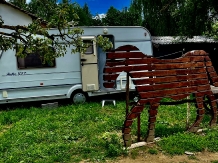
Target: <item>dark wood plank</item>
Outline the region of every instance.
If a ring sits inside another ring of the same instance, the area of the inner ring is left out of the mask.
[[[169,97],[173,95],[179,95],[193,93],[197,92],[197,86],[192,86],[194,87],[179,88],[175,89],[163,90],[154,91],[146,92],[139,92],[140,97],[143,98],[150,98],[154,97],[152,98],[161,97]]]
[[[195,63],[178,63],[172,64],[174,63],[170,64],[172,63],[168,64],[156,64],[152,65],[152,68],[155,70],[162,70],[166,69],[164,70],[177,69],[181,69],[194,68],[192,69],[200,67],[204,67],[204,62],[197,62]]]
[[[202,62],[204,61],[204,57],[200,56],[191,57],[174,59],[160,59],[162,60],[155,58],[149,58],[149,56],[144,55],[144,57],[139,59],[139,58],[136,57],[135,59],[124,59],[123,54],[121,55],[121,53],[114,53],[113,52],[114,56],[113,59],[109,59],[109,56],[106,63],[107,67],[108,66],[127,65],[143,64],[162,64],[177,63],[194,62]],[[125,58],[130,58],[128,55],[126,55]],[[128,54],[129,53],[124,53],[127,54]],[[115,56],[116,59],[114,59]],[[121,58],[119,59],[118,57],[119,57]],[[121,56],[117,56],[119,55]],[[124,60],[121,60],[122,59]]]
[[[216,72],[213,66],[207,66],[206,68],[208,72]]]
[[[169,89],[179,88],[191,86],[198,86],[199,84],[195,81],[178,81],[176,82],[167,83],[163,83],[152,85],[145,85],[141,86],[140,84],[140,86],[136,86],[136,90],[139,92],[150,91],[160,90]],[[208,90],[210,86],[208,83],[208,80],[204,80],[204,81],[203,85],[207,85],[204,87],[207,87]]]
[[[163,70],[149,71],[141,72],[143,71],[137,72],[130,72],[131,77],[135,78],[146,77],[150,77],[159,76],[157,77],[165,76],[169,76],[180,75],[191,74],[206,73],[206,72],[205,68],[198,68],[194,69],[182,69],[174,70],[176,69],[168,70]]]
[[[212,62],[211,61],[207,61],[206,64],[206,66],[212,66]]]
[[[126,71],[125,72],[135,71],[150,70],[150,71],[153,70],[163,70],[180,69],[186,69],[190,68],[194,69],[195,68],[204,67],[204,63],[202,62],[198,62],[193,64],[192,63],[188,63],[184,64],[185,63],[178,64],[180,63],[172,64],[156,64],[150,65],[152,64],[144,65],[140,65],[132,66],[134,65],[128,66],[112,67],[107,67],[104,69],[104,73],[110,73]]]
[[[147,70],[152,70],[152,65],[143,65],[141,66],[129,66],[115,67],[108,67],[104,68],[104,73],[113,73],[125,71],[126,72],[134,71]]]
[[[127,134],[131,132],[131,128],[124,128],[123,131],[124,134]]]
[[[131,110],[131,112],[137,113],[135,112],[141,112],[144,108],[144,106],[140,105],[142,106],[133,106]]]
[[[114,88],[115,86],[115,81],[113,82],[104,82],[103,85],[105,88]]]
[[[123,45],[125,46],[121,46],[114,50],[112,51],[138,51],[139,50],[136,46],[130,45]]]
[[[151,84],[166,83],[178,81],[184,81],[188,80],[207,79],[207,74],[192,74],[188,75],[184,75],[170,76],[162,77],[154,78],[138,79],[134,79],[134,78],[132,79],[134,84],[136,85]]]
[[[103,80],[106,81],[112,80],[116,80],[119,75],[120,74],[104,74],[103,76]]]
[[[107,59],[112,59],[127,58],[143,58],[148,56],[146,55],[141,52],[120,52],[118,53],[110,52],[105,55],[107,55]]]
[[[192,50],[194,51],[190,51],[184,54],[183,57],[192,56],[201,56],[199,55],[203,56],[207,56],[209,54],[202,50]]]

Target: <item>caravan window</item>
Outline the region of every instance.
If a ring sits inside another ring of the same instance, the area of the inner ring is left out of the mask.
[[[113,48],[112,49],[108,49],[108,51],[111,50],[113,50],[115,46],[114,40],[114,36],[112,35],[101,35],[104,37],[105,39],[105,37],[109,39],[110,43],[111,41],[113,45]]]
[[[89,45],[84,54],[93,54],[94,53],[93,42],[92,40],[83,40],[83,44],[84,43]]]
[[[43,62],[42,60],[39,52],[34,52],[36,53],[32,53],[27,56],[28,57],[22,58],[17,58],[18,68],[36,68],[55,67],[56,65],[55,58],[52,62],[51,60],[51,63],[47,63],[43,64],[42,62]]]

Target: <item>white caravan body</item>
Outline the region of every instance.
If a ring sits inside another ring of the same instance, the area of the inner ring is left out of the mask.
[[[50,100],[59,99],[70,98],[79,92],[79,94],[75,98],[75,102],[83,100],[83,95],[92,96],[100,95],[102,94],[117,93],[125,90],[126,77],[124,72],[117,79],[116,89],[106,89],[103,85],[103,70],[105,65],[106,53],[93,42],[93,48],[88,53],[82,54],[77,53],[75,54],[71,54],[72,47],[68,47],[66,55],[55,59],[54,66],[50,67],[30,67],[28,66],[30,59],[20,59],[15,56],[16,52],[15,50],[0,51],[0,93],[1,91],[0,99],[0,103],[8,103],[32,101]],[[142,27],[120,27],[101,26],[97,27],[79,27],[85,30],[82,38],[87,41],[92,41],[96,36],[102,35],[109,38],[113,43],[115,48],[124,45],[133,45],[139,48],[144,54],[151,55],[153,54],[152,49],[151,37],[149,31]],[[53,29],[48,32],[56,34],[59,32],[55,29]],[[134,85],[130,81],[130,88],[134,90]]]

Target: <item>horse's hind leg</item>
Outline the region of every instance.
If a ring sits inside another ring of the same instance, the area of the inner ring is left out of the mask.
[[[217,106],[216,99],[212,91],[209,95],[206,96],[209,98],[211,110],[211,117],[210,126],[215,126],[217,121]]]
[[[158,105],[159,107],[159,103],[154,103],[150,105],[150,109],[148,110],[149,114],[148,124],[148,128],[147,133],[146,142],[150,142],[154,141],[155,135],[155,126],[157,111]]]
[[[196,94],[195,93],[196,97],[197,109],[197,114],[196,119],[192,126],[188,129],[188,131],[193,132],[197,132],[197,131],[199,128],[199,126],[203,119],[203,117],[205,113],[205,111],[203,105],[203,96]]]

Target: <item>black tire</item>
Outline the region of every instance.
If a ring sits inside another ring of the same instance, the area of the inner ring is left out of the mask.
[[[88,98],[88,97],[87,93],[86,93],[81,90],[77,90],[73,92],[71,96],[71,101],[75,104],[81,104],[87,102]]]

